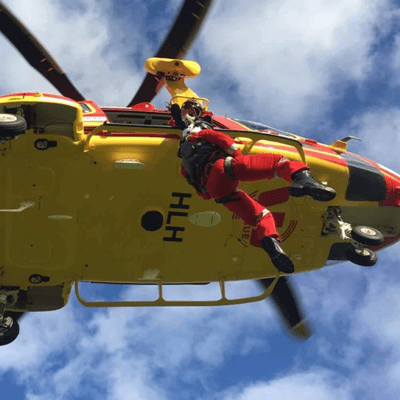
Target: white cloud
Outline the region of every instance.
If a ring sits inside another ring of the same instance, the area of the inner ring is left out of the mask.
[[[249,386],[241,390],[236,390],[232,393],[224,397],[224,400],[264,400],[266,397],[270,400],[293,400],[297,399],[318,400],[342,400],[351,399],[352,397],[348,390],[349,383],[344,379],[339,380],[334,374],[328,370],[322,369],[316,369],[308,372],[290,374],[290,375],[273,380],[267,383],[260,382]]]
[[[400,84],[400,35],[397,33],[394,37],[394,45],[393,52],[391,55],[391,61],[390,66],[394,73],[391,77],[390,82],[393,86],[399,86]],[[400,16],[400,14],[398,11],[393,14],[397,17],[397,20]]]
[[[203,50],[207,56],[203,64],[208,63],[210,56],[214,77],[214,84],[226,81],[227,76],[234,81],[238,88],[238,96],[233,105],[240,101],[248,112],[264,120],[268,119],[272,125],[278,122],[293,123],[297,120],[310,122],[314,116],[322,117],[338,89],[349,80],[362,81],[369,74],[372,59],[369,55],[370,47],[375,40],[376,28],[387,22],[392,17],[382,11],[387,9],[388,2],[364,1],[359,0],[334,2],[317,0],[296,2],[289,0],[250,5],[239,1],[230,2],[228,6],[221,2],[213,14],[213,19],[207,23],[203,36]],[[224,91],[223,87],[215,86],[216,90]]]
[[[362,388],[370,393],[371,398],[381,398],[397,399],[400,393],[399,357],[400,353],[400,340],[398,334],[400,328],[399,313],[399,290],[398,275],[389,272],[394,267],[389,264],[380,279],[375,276],[368,279],[367,291],[364,300],[353,316],[350,336],[355,344],[362,350],[361,361],[358,365],[358,369],[354,381],[355,386]]]
[[[361,332],[357,335],[363,336],[368,336],[369,340],[373,339],[377,346],[388,347],[394,346],[400,356],[400,339],[398,333],[400,330],[400,321],[398,317],[400,314],[400,294],[398,288],[398,284],[381,280],[373,282],[370,282],[364,303],[358,314],[356,323],[362,327]],[[400,383],[400,375],[398,378]],[[358,334],[355,331],[354,335]]]
[[[81,315],[73,301],[65,310],[45,314],[47,323],[42,323],[43,315],[31,314],[21,323],[22,335],[14,344],[3,349],[10,349],[9,363],[3,362],[3,372],[18,365],[19,380],[30,386],[29,398],[36,400],[46,400],[56,393],[59,398],[66,398],[85,392],[88,379],[92,384],[92,390],[104,394],[104,398],[120,400],[130,395],[143,400],[171,398],[167,382],[187,381],[198,385],[212,370],[221,368],[231,355],[242,355],[262,351],[266,358],[271,351],[271,345],[266,338],[266,332],[273,332],[279,329],[269,307],[263,302],[247,306],[221,308],[123,309],[99,310],[92,314]],[[286,373],[283,378],[251,385],[244,389],[240,385],[224,397],[220,394],[219,398],[238,400],[257,399],[268,394],[271,399],[290,398],[295,395],[309,399],[329,398],[345,399],[350,398],[351,387],[345,382],[338,386],[333,373],[325,370]],[[339,314],[346,315],[353,307],[350,300],[353,295],[349,287],[358,274],[352,278],[345,270],[342,277],[333,274],[334,266],[325,273],[315,273],[313,278],[302,277],[309,282],[308,288],[301,287],[307,306],[315,317],[315,324],[330,329],[335,324],[327,321]],[[342,344],[332,342],[327,352],[318,356],[334,365],[353,368],[357,366],[358,349],[345,344],[346,337],[341,336]],[[14,363],[19,354],[27,356],[24,364]],[[181,298],[186,288],[177,288],[174,298]],[[130,298],[137,288],[124,293],[123,299]],[[347,362],[337,363],[343,355],[354,359]],[[330,291],[333,277],[337,279],[336,290]],[[23,344],[29,340],[34,344],[32,350]],[[344,301],[338,306],[331,308],[341,296]],[[297,369],[304,365],[304,360],[298,359]],[[342,347],[342,352],[335,357],[333,353]],[[310,292],[309,287],[315,287],[316,293]],[[47,330],[51,321],[54,328]],[[45,384],[37,384],[45,378]],[[32,338],[32,331],[38,333]],[[376,312],[380,312],[378,304]]]
[[[0,372],[4,372],[8,370],[14,370],[21,376],[29,375],[34,369],[42,365],[44,360],[49,360],[49,365],[56,361],[54,355],[59,353],[72,344],[79,331],[79,327],[70,307],[57,312],[28,314],[21,319],[20,326],[20,334],[17,340],[11,344],[1,348],[0,367]]]
[[[338,87],[348,80],[362,81],[368,75],[372,59],[368,54],[375,37],[375,28],[388,23],[390,17],[382,12],[387,3],[369,1],[367,5],[360,1],[325,2],[320,0],[297,2],[288,1],[283,2],[270,2],[252,6],[234,0],[227,8],[221,1],[214,7],[202,33],[200,42],[195,46],[196,54],[203,65],[203,75],[190,83],[200,95],[211,97],[211,107],[220,114],[227,113],[241,117],[246,114],[278,126],[304,122],[323,115]],[[132,97],[145,74],[142,65],[146,57],[152,55],[155,49],[146,39],[145,32],[155,26],[146,26],[144,20],[150,11],[142,2],[136,3],[136,13],[128,13],[129,8],[125,6],[126,15],[113,16],[111,0],[82,0],[65,11],[61,3],[44,0],[35,2],[35,7],[27,0],[17,0],[12,3],[13,10],[53,55],[75,84],[83,93],[101,104],[126,104]],[[5,85],[4,91],[32,90],[55,91],[52,87],[27,66],[23,58],[5,43],[0,43],[0,49],[6,56],[7,62],[2,72],[3,82],[13,82]],[[173,1],[167,4],[168,15],[182,3]],[[164,94],[162,99],[156,99],[156,105],[163,107],[168,96]],[[233,99],[227,93],[232,87],[236,88],[237,98]],[[45,15],[46,24],[41,23]],[[4,1],[10,7],[10,1]],[[336,89],[331,91],[333,83]]]
[[[242,306],[228,307],[153,309],[144,308],[99,310],[91,314],[81,312],[73,300],[64,310],[43,314],[30,314],[22,320],[20,337],[12,344],[3,348],[0,369],[3,373],[11,370],[18,374],[18,381],[29,387],[28,393],[30,398],[43,400],[51,397],[51,392],[59,398],[69,398],[85,391],[89,379],[96,391],[107,387],[107,399],[124,399],[128,393],[139,399],[162,399],[168,397],[164,386],[171,380],[180,380],[199,384],[209,369],[220,367],[231,354],[245,354],[252,350],[268,352],[269,347],[265,337],[265,332],[278,329],[270,310],[262,302],[251,307]],[[123,294],[123,299],[130,298],[138,289],[136,288]],[[176,288],[175,298],[181,298],[185,288]],[[156,378],[157,373],[161,374],[162,378]]]
[[[316,332],[310,342],[297,346],[277,337],[281,331],[271,307],[263,303],[222,308],[117,309],[88,312],[79,308],[74,300],[63,310],[50,313],[30,314],[21,322],[21,334],[16,342],[1,349],[0,372],[14,371],[19,383],[26,386],[26,397],[31,400],[78,397],[84,393],[102,399],[157,399],[176,398],[173,388],[191,384],[190,395],[194,398],[201,397],[193,387],[211,387],[224,378],[218,374],[229,369],[230,357],[251,357],[262,352],[271,370],[285,375],[254,383],[242,382],[217,396],[226,400],[245,400],[263,398],[350,399],[354,389],[366,388],[376,395],[387,385],[387,399],[397,400],[399,396],[398,361],[398,272],[387,263],[399,257],[391,251],[374,270],[337,266],[294,277]],[[375,37],[374,27],[384,28],[382,21],[391,21],[381,10],[388,2],[341,1],[337,2],[253,2],[254,6],[236,0],[228,3],[220,0],[207,23],[202,38],[193,52],[203,64],[203,73],[192,85],[198,94],[210,96],[212,109],[220,113],[242,116],[249,112],[252,118],[282,122],[305,121],[310,129],[313,116],[322,116],[340,94],[347,81],[363,82],[369,75],[372,59],[369,51]],[[30,1],[6,1],[15,11],[47,47],[77,86],[101,103],[127,104],[144,74],[141,64],[154,45],[141,41],[147,28],[142,17],[149,10],[143,2],[135,2],[137,20],[125,31],[130,15],[111,17],[111,0],[82,0],[79,15],[72,6],[68,13],[61,9],[61,2],[36,1],[33,8]],[[354,118],[345,133],[363,137],[367,156],[398,170],[396,147],[400,125],[399,109],[373,109]],[[2,68],[3,86],[11,91],[28,90],[54,91],[1,39]],[[174,288],[171,296],[181,298],[189,288]],[[232,293],[250,293],[253,289],[240,286]],[[125,58],[128,48],[131,56],[144,59],[136,63]],[[376,368],[376,360],[386,354],[388,359]],[[174,0],[167,7],[169,11],[182,3]],[[135,294],[127,290],[123,298]],[[317,365],[329,365],[330,371]],[[286,346],[295,353],[286,353]],[[334,83],[342,85],[332,90]],[[332,371],[337,368],[346,373]]]
[[[341,137],[352,135],[361,138],[363,142],[352,142],[349,145],[349,150],[355,153],[362,154],[371,159],[395,171],[400,171],[400,163],[398,155],[394,150],[400,145],[400,108],[396,107],[381,107],[369,110],[353,117],[346,128],[340,133]]]
[[[143,58],[142,53],[149,45],[140,32],[143,27],[138,17],[130,23],[130,30],[120,29],[128,23],[127,16],[112,17],[112,2],[108,0],[82,0],[79,7],[71,7],[68,12],[64,12],[62,2],[53,2],[46,0],[36,1],[33,8],[31,1],[20,0],[12,2],[12,10],[48,50],[82,94],[102,104],[128,104],[145,74],[141,64],[139,70],[127,56]],[[39,90],[53,93],[57,91],[24,61],[22,56],[4,40],[2,40],[0,50],[4,55],[2,62],[3,91],[14,91]],[[5,1],[6,5],[11,6],[10,1]]]
[[[161,400],[166,398],[164,391],[159,386],[154,384],[151,380],[153,373],[144,363],[138,362],[132,363],[132,361],[123,357],[121,353],[117,356],[112,358],[109,368],[105,368],[104,372],[112,371],[109,377],[110,387],[108,390],[108,399],[123,400],[131,398],[141,400],[149,400],[147,399]]]

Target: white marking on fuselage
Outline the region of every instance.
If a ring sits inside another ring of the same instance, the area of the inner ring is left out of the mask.
[[[394,175],[400,179],[400,178],[399,174],[384,166],[380,164],[378,164],[380,168],[381,168],[385,171],[390,173]]]
[[[144,271],[143,278],[141,279],[148,280],[153,280],[157,279],[157,277],[160,272],[160,270],[158,269],[147,269]]]

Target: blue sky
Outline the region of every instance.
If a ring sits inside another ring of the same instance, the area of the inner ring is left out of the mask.
[[[11,345],[0,349],[1,397],[19,400],[76,399],[165,399],[225,400],[294,399],[317,400],[400,399],[400,299],[399,244],[379,253],[378,266],[368,269],[345,263],[293,277],[315,331],[314,337],[303,343],[293,342],[283,331],[268,302],[222,308],[120,309],[85,310],[72,296],[67,308],[51,313],[31,313],[22,321],[20,338]],[[398,153],[400,125],[400,7],[389,0],[314,0],[228,1],[217,0],[200,36],[188,56],[202,64],[202,74],[190,83],[195,92],[210,99],[210,108],[217,114],[257,121],[328,143],[350,134],[361,138],[363,142],[350,142],[350,150],[370,158],[400,173]],[[3,0],[40,39],[84,95],[102,105],[127,105],[144,77],[143,61],[155,53],[180,5],[181,0],[155,1],[69,0],[67,9],[61,0]],[[55,92],[49,83],[40,77],[4,39],[0,38],[1,94],[32,90]],[[257,291],[254,284],[239,283],[232,290],[244,293]],[[169,97],[161,92],[154,104],[163,109]],[[124,298],[131,298],[133,289],[127,288],[111,294]],[[170,289],[178,297],[184,295],[185,287]]]

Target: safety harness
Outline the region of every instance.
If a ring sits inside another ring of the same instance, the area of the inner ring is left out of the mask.
[[[182,137],[180,141],[180,147],[177,155],[182,159],[182,165],[187,175],[186,179],[190,185],[194,186],[198,193],[207,193],[206,184],[208,176],[213,164],[220,159],[225,159],[224,164],[225,171],[232,180],[237,180],[233,173],[232,158],[229,153],[224,151],[217,146],[203,140],[196,142],[189,142],[188,139],[191,133],[199,132],[204,129],[212,129],[212,125],[208,121],[202,120],[197,120],[190,126],[183,130]],[[238,191],[237,187],[233,192],[226,197],[221,199],[214,199],[218,203],[225,203],[240,200],[234,197]]]
[[[182,158],[182,164],[187,176],[186,178],[189,184],[194,186],[199,193],[206,193],[206,184],[208,173],[206,170],[206,165],[210,166],[220,159],[226,157],[226,155],[220,148],[215,145],[202,140],[194,143],[187,140],[189,136],[188,135],[181,139],[178,157]]]

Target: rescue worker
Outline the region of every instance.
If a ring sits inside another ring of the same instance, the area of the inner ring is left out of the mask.
[[[196,190],[198,194],[206,200],[214,198],[217,203],[223,204],[226,208],[235,213],[247,224],[256,228],[256,234],[262,247],[270,257],[273,264],[279,271],[290,274],[294,271],[294,266],[289,256],[285,254],[281,246],[273,215],[264,207],[242,190],[238,189],[240,181],[255,181],[280,177],[292,184],[289,189],[289,194],[294,197],[301,197],[307,195],[318,201],[330,201],[336,196],[335,190],[316,182],[312,177],[307,166],[303,163],[298,161],[291,161],[280,155],[263,153],[251,155],[243,155],[230,136],[213,129],[211,117],[207,116],[205,120],[199,119],[203,112],[202,106],[195,99],[189,99],[182,106],[181,110],[178,104],[171,105],[171,113],[177,127],[183,131],[178,156],[182,158],[181,173]]]

